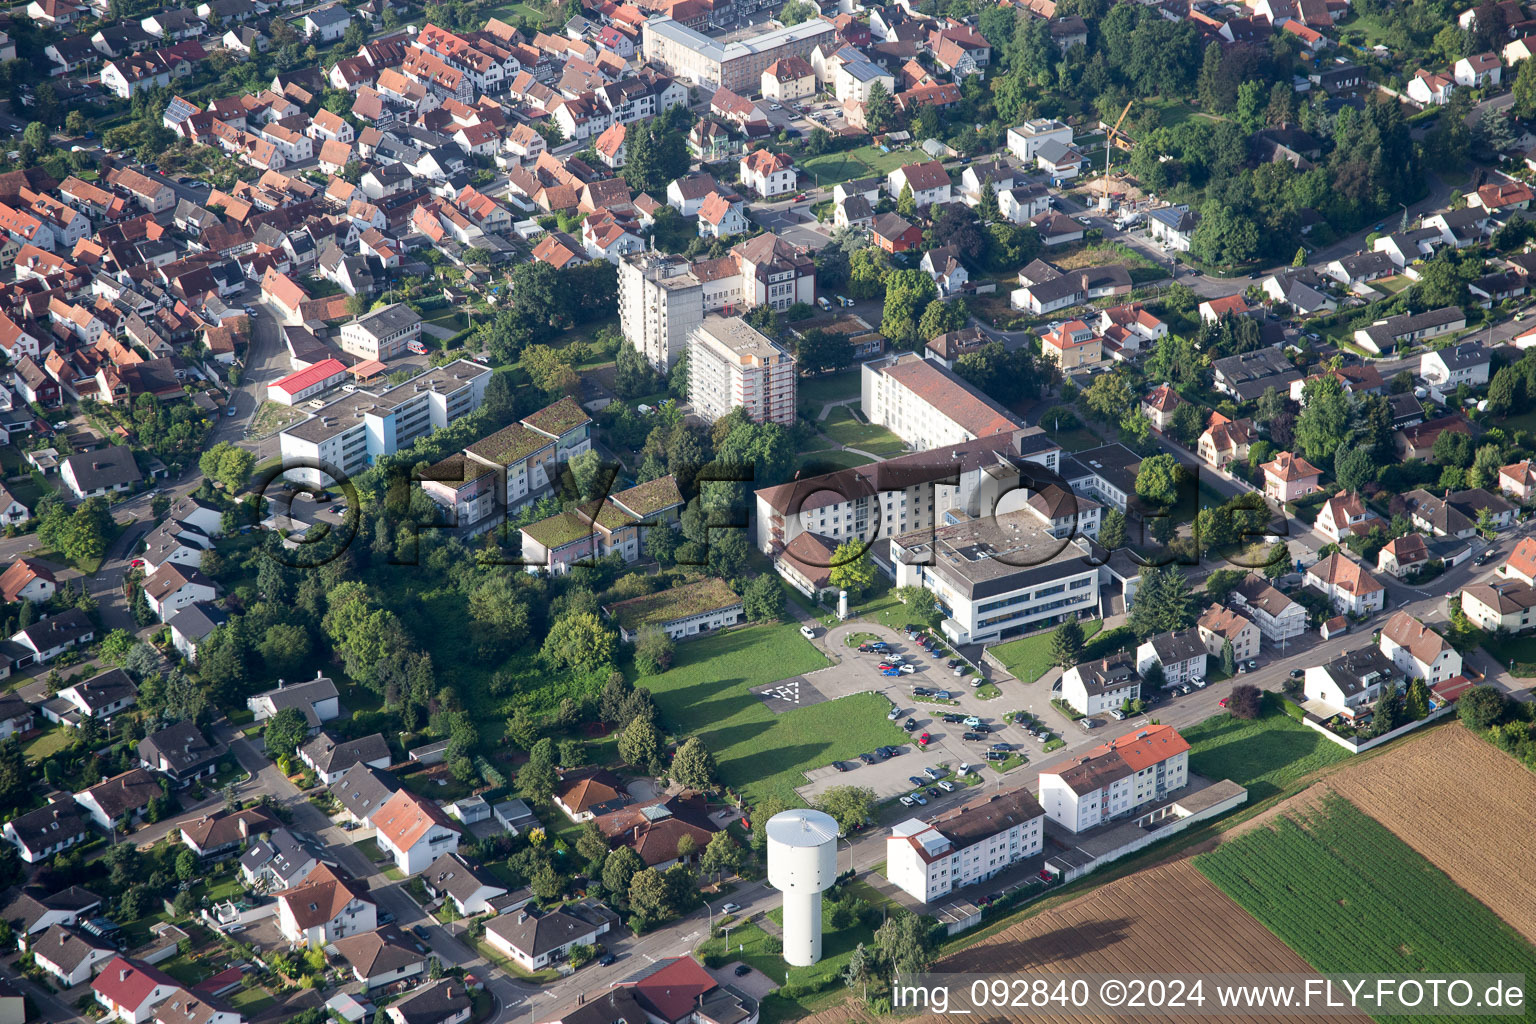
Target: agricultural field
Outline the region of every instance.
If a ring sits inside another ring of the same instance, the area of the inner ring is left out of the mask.
[[[938,962],[933,971],[994,974],[1029,971],[1060,973],[1195,973],[1244,972],[1309,973],[1305,962],[1213,885],[1186,859],[1121,877],[1064,904],[1035,915]],[[1082,1024],[1085,1020],[1126,1020],[1047,1013],[1030,1013],[1030,1021]],[[1201,1021],[1200,1016],[1171,1013],[1156,1018],[1170,1024]],[[1295,1018],[1254,1015],[1246,1019],[1276,1021]],[[1359,1015],[1340,1019],[1362,1024],[1369,1018]]]
[[[1291,807],[1267,822],[1224,840],[1215,850],[1193,859],[1199,870],[1321,973],[1406,974],[1428,972],[1536,973],[1536,949],[1415,850],[1341,796],[1326,793],[1306,806]],[[1453,1016],[1375,1017],[1379,1024],[1399,1020],[1425,1023]],[[1413,791],[1405,787],[1398,792],[1408,800]],[[1505,873],[1488,864],[1489,873]]]
[[[1460,726],[1450,726],[1413,739],[1328,779],[1328,786],[1382,824],[1532,942],[1536,942],[1536,849],[1523,829],[1510,824],[1536,822],[1536,777],[1511,757]]]

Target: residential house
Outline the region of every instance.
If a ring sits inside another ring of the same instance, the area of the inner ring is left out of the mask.
[[[1204,640],[1196,630],[1187,629],[1160,633],[1152,636],[1138,646],[1136,653],[1136,671],[1145,679],[1153,665],[1161,667],[1165,687],[1185,684],[1205,676],[1208,654]]]
[[[388,744],[382,734],[376,733],[349,740],[339,740],[323,729],[315,737],[298,749],[298,758],[314,771],[322,784],[328,786],[336,782],[353,766],[359,764],[381,769],[389,767],[393,760]]]
[[[463,980],[451,977],[444,977],[420,986],[387,1007],[384,1012],[392,1024],[464,1024],[470,1017],[474,1005]]]
[[[1180,405],[1185,404],[1177,391],[1168,384],[1164,383],[1154,388],[1141,399],[1140,408],[1157,431],[1165,431],[1172,422],[1174,413]]]
[[[1196,628],[1209,656],[1215,658],[1221,658],[1226,644],[1231,642],[1234,661],[1243,661],[1258,657],[1261,635],[1259,628],[1253,621],[1221,604],[1213,604],[1205,610],[1197,621]]]
[[[1478,342],[1464,342],[1456,345],[1427,351],[1421,356],[1419,374],[1427,383],[1443,393],[1453,391],[1464,383],[1472,387],[1481,387],[1489,382],[1492,351]]]
[[[97,718],[101,723],[136,703],[138,688],[125,671],[114,668],[78,683],[61,688],[55,696],[38,705],[44,717],[52,722],[78,728],[85,718]]]
[[[1138,699],[1141,695],[1141,681],[1130,654],[1122,652],[1102,659],[1072,666],[1063,673],[1060,690],[1061,700],[1084,715],[1092,715],[1118,708],[1126,702]]]
[[[259,806],[233,811],[222,811],[182,823],[180,830],[182,843],[201,858],[221,858],[238,852],[246,842],[278,827],[278,821]]]
[[[228,750],[222,742],[208,739],[201,729],[191,720],[183,720],[152,733],[137,743],[137,752],[141,766],[168,778],[174,786],[183,787],[202,777],[211,777],[216,773],[218,761]]]
[[[274,716],[280,711],[289,707],[297,708],[304,716],[311,731],[318,729],[323,723],[337,718],[339,714],[339,693],[334,682],[318,672],[313,680],[289,684],[279,678],[277,688],[247,699],[247,706],[258,723]]]
[[[1502,629],[1512,633],[1528,631],[1536,621],[1533,611],[1536,607],[1536,588],[1518,580],[1497,580],[1492,582],[1469,584],[1463,588],[1460,597],[1462,610],[1473,625],[1482,630],[1492,632]]]
[[[51,570],[41,561],[23,557],[15,560],[0,577],[0,595],[8,604],[23,600],[36,604],[47,603],[57,590],[57,582]]]
[[[1313,528],[1334,543],[1341,543],[1351,536],[1365,536],[1374,527],[1386,528],[1388,524],[1380,516],[1368,509],[1357,492],[1339,492],[1327,501],[1319,511]]]
[[[1264,577],[1251,573],[1232,591],[1230,599],[1236,608],[1256,624],[1265,640],[1271,644],[1284,646],[1290,639],[1301,636],[1305,631],[1307,623],[1307,612],[1303,607],[1270,584]]]
[[[1247,461],[1254,436],[1251,421],[1247,419],[1232,420],[1220,413],[1213,411],[1208,420],[1207,426],[1197,441],[1197,454],[1206,463],[1224,471],[1235,462]]]
[[[326,864],[320,863],[313,868],[298,885],[275,894],[278,907],[278,926],[282,937],[291,943],[320,948],[351,935],[372,931],[377,927],[377,907],[368,897],[366,887],[343,876]]]
[[[397,868],[407,876],[427,869],[440,855],[457,850],[461,832],[434,802],[402,789],[395,793],[373,817],[378,846],[394,860]]]
[[[1385,588],[1364,566],[1348,557],[1342,552],[1337,551],[1306,569],[1304,584],[1318,590],[1327,596],[1337,612],[1357,616],[1368,616],[1383,609],[1385,598]]]
[[[1290,502],[1318,490],[1321,472],[1301,457],[1283,450],[1274,459],[1261,467],[1265,475],[1265,495],[1280,503]]]
[[[415,942],[393,924],[373,931],[353,935],[337,940],[333,945],[336,956],[340,958],[365,991],[381,988],[426,975],[427,969],[427,955],[418,951]]]
[[[574,945],[592,945],[618,921],[617,916],[600,905],[576,902],[563,908],[542,913],[529,907],[496,917],[487,924],[484,935],[487,945],[530,971],[539,970],[564,960]]]
[[[142,768],[134,768],[74,794],[74,798],[97,826],[109,831],[122,822],[129,822],[142,816],[152,801],[164,798],[165,792],[160,783],[151,773]]]
[[[1399,579],[1407,577],[1426,567],[1430,560],[1430,553],[1423,536],[1417,533],[1409,533],[1391,540],[1378,552],[1377,570]]]
[[[27,949],[38,968],[55,979],[62,988],[71,988],[91,980],[100,966],[118,956],[117,949],[103,940],[86,933],[76,931],[55,923],[39,936],[28,940]]]
[[[180,983],[147,963],[122,956],[116,956],[107,962],[92,983],[92,991],[96,1002],[106,1010],[106,1019],[119,1020],[127,1024],[151,1024],[157,1007],[174,993],[181,990]]]
[[[218,590],[212,579],[202,574],[198,569],[172,561],[162,564],[143,584],[143,592],[150,607],[162,622],[167,622],[183,609],[197,602],[210,602],[218,596]]]
[[[948,202],[952,195],[952,185],[948,173],[939,161],[930,161],[900,167],[888,174],[886,186],[889,194],[899,198],[904,188],[909,188],[919,209],[938,203]]]
[[[302,840],[286,828],[278,827],[252,842],[240,858],[240,874],[247,884],[261,892],[273,892],[289,889],[301,883],[317,865],[323,850],[318,850],[313,843]]]
[[[105,448],[70,455],[60,462],[60,477],[76,499],[129,491],[142,480],[142,475],[137,465],[131,448],[126,445],[113,445]]]
[[[1377,648],[1368,646],[1343,653],[1323,665],[1307,667],[1303,680],[1303,691],[1307,699],[1326,705],[1329,710],[1355,720],[1367,715],[1384,686],[1398,686],[1403,675],[1393,662]]]
[[[493,901],[508,893],[508,889],[487,873],[470,864],[457,852],[445,852],[434,861],[421,876],[427,892],[435,898],[451,901],[460,917],[469,917],[494,911]]]
[[[1462,674],[1462,655],[1440,635],[1406,612],[1400,610],[1392,615],[1382,629],[1379,644],[1381,653],[1390,659],[1408,679],[1421,679],[1432,686]]]
[[[1085,752],[1047,766],[1039,775],[1039,802],[1050,820],[1077,834],[1114,819],[1131,814],[1144,805],[1165,800],[1168,794],[1185,786],[1189,780],[1188,760],[1189,744],[1169,725],[1148,725]]]
[[[56,853],[86,841],[90,835],[85,818],[73,801],[66,798],[52,801],[44,806],[15,816],[7,820],[3,826],[3,837],[15,846],[22,861],[28,864],[42,863]]]

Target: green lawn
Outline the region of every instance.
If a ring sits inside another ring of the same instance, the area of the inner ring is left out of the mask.
[[[1016,678],[1025,683],[1034,682],[1047,672],[1054,664],[1051,652],[1053,631],[1047,631],[1032,636],[991,647],[990,652],[1000,660]],[[1082,624],[1085,640],[1096,635],[1102,628],[1102,620],[1093,620]]]
[[[1189,769],[1208,778],[1229,779],[1249,789],[1251,803],[1276,794],[1299,778],[1349,756],[1344,749],[1286,715],[1271,698],[1265,702],[1266,713],[1256,720],[1245,721],[1223,713],[1180,731],[1191,747]]]
[[[860,370],[856,368],[815,378],[803,378],[798,381],[798,400],[817,406],[816,413],[820,413],[820,406],[829,402],[857,398],[860,393]]]
[[[1423,972],[1481,972],[1531,975],[1536,969],[1536,948],[1397,836],[1342,797],[1329,795],[1318,809],[1282,816],[1272,824],[1223,841],[1214,851],[1195,858],[1198,869],[1321,973],[1416,974]],[[1408,1016],[1383,1013],[1381,1007],[1370,1012],[1378,1023],[1458,1020],[1454,1012]]]
[[[861,421],[855,417],[849,406],[839,406],[832,409],[827,417],[818,423],[818,428],[831,439],[838,444],[859,449],[880,458],[890,458],[907,452],[906,444],[887,429]]]
[[[25,759],[30,763],[36,763],[68,747],[75,737],[73,730],[63,726],[55,725],[24,745],[22,749]]]
[[[1510,636],[1502,640],[1490,636],[1483,644],[1484,649],[1492,656],[1507,667],[1513,676],[1520,678],[1528,678],[1536,675],[1536,637],[1526,636]]]
[[[868,464],[876,460],[850,451],[827,450],[806,453],[800,460],[798,466],[803,478]]]
[[[794,623],[736,630],[678,644],[675,666],[660,675],[639,677],[635,682],[652,690],[666,724],[680,735],[698,735],[715,755],[722,780],[753,802],[771,795],[791,803],[798,803],[794,788],[805,783],[803,771],[840,759],[849,759],[876,746],[906,742],[906,734],[884,718],[891,705],[883,695],[861,694],[774,714],[749,688],[826,666],[826,658],[800,635]]]
[[[1105,445],[1104,440],[1089,430],[1083,427],[1059,430],[1052,429],[1051,424],[1047,422],[1040,424],[1053,441],[1069,452],[1080,452]]]
[[[894,170],[906,164],[918,162],[926,158],[922,153],[911,151],[897,151],[886,153],[873,146],[865,146],[858,149],[809,157],[801,162],[801,169],[811,176],[818,186],[827,186],[867,177],[884,177]]]
[[[248,1019],[275,1003],[275,999],[264,989],[256,986],[242,988],[230,993],[225,1000],[233,1007],[242,1011]]]

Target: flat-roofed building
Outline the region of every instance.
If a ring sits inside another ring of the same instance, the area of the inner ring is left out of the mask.
[[[710,423],[741,407],[755,422],[773,422],[789,427],[795,422],[797,373],[792,354],[738,317],[709,317],[693,330],[689,339],[689,396],[697,414]]]
[[[727,42],[714,39],[668,18],[649,20],[642,27],[642,52],[646,62],[659,62],[677,76],[701,87],[724,88],[746,96],[757,89],[763,72],[778,59],[793,57],[808,58],[820,44],[832,42],[837,31],[830,21],[817,17],[801,23],[760,32],[743,39]]]

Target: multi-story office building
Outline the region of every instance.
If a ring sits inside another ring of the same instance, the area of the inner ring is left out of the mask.
[[[939,527],[912,531],[890,539],[890,556],[897,586],[921,586],[933,593],[946,617],[940,629],[955,644],[990,642],[1099,609],[1100,559],[1093,558],[1087,542],[1054,538],[1033,509],[1025,508],[976,518],[958,509],[946,512]]]
[[[1134,812],[1139,807],[1165,799],[1168,794],[1188,784],[1188,744],[1171,725],[1150,725],[1048,767],[1039,774],[1039,801],[1049,819],[1076,833]]]
[[[796,368],[792,354],[738,317],[709,317],[692,331],[689,341],[689,397],[697,414],[710,423],[741,407],[755,422],[772,422],[792,427],[796,413]]]
[[[422,475],[421,488],[438,504],[453,511],[452,524],[470,534],[481,533],[501,520],[492,513],[513,511],[551,491],[560,465],[591,448],[592,420],[573,398],[567,397],[490,435],[429,467]]]
[[[1024,859],[1039,854],[1042,848],[1045,812],[1029,791],[1023,787],[996,793],[957,807],[927,822],[912,818],[894,826],[887,840],[886,874],[890,881],[921,902],[933,902],[964,886],[986,880]]]
[[[442,429],[480,407],[492,369],[464,359],[422,373],[396,386],[374,391],[359,390],[329,403],[303,421],[283,430],[278,440],[287,478],[320,487],[336,482],[328,468],[349,476],[360,473],[381,456],[393,454],[434,430]]]
[[[1024,426],[1010,413],[944,367],[915,353],[905,353],[863,363],[861,371],[861,407],[869,422],[886,427],[918,451],[958,444],[993,434],[1010,434]]]
[[[676,76],[703,88],[716,89],[722,87],[746,96],[756,91],[763,71],[780,58],[797,57],[808,58],[819,44],[832,42],[837,32],[829,20],[814,18],[796,25],[763,31],[744,39],[722,43],[669,18],[648,20],[643,27],[642,50],[645,61],[660,63]]]
[[[366,360],[388,360],[396,357],[406,350],[409,342],[420,339],[422,319],[405,304],[395,303],[372,311],[342,326],[340,332],[340,347],[346,352]]]

